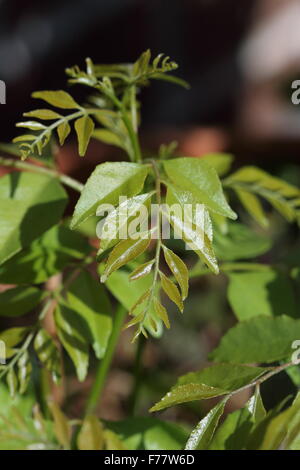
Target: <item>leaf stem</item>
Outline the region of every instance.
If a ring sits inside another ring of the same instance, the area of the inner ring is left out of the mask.
[[[268,372],[254,381],[228,394],[230,398],[231,397],[236,394],[244,390],[254,386],[259,386],[264,382],[273,376],[281,372],[294,365],[296,365],[296,363],[291,362],[284,364],[273,368]],[[300,362],[299,360],[297,363],[298,365]]]
[[[123,306],[119,305],[116,312],[114,319],[113,329],[110,337],[105,355],[101,361],[97,370],[95,380],[92,387],[87,401],[86,408],[86,415],[91,414],[95,411],[100,398],[101,393],[104,387],[107,376],[115,351],[122,328],[125,318],[127,314],[127,310]]]
[[[19,160],[10,158],[0,157],[0,165],[19,169],[23,170],[27,170],[32,172],[44,174],[58,179],[64,184],[69,187],[79,192],[81,192],[84,186],[83,184],[76,180],[64,174],[60,174],[58,171]]]

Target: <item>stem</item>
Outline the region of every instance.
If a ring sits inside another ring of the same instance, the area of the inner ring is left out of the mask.
[[[136,162],[142,162],[142,157],[141,150],[137,133],[137,128],[135,131],[134,125],[128,117],[127,111],[125,107],[121,101],[117,97],[110,93],[106,93],[106,95],[120,111],[122,115],[122,118],[128,132],[129,137],[131,141],[134,152]],[[136,103],[131,111],[135,112],[136,107]],[[135,95],[134,98],[135,101]]]
[[[229,396],[230,397],[244,390],[254,386],[259,386],[264,382],[273,376],[281,372],[294,365],[296,365],[296,363],[291,362],[272,368],[272,370],[264,375],[260,377],[256,380],[230,393]],[[298,365],[300,362],[299,360],[297,363]]]
[[[100,398],[101,393],[103,389],[105,383],[109,368],[111,364],[124,321],[127,314],[127,310],[123,306],[119,305],[115,315],[114,320],[113,329],[110,337],[105,355],[101,361],[97,370],[95,380],[92,387],[90,394],[87,401],[86,408],[86,415],[91,414],[95,411]]]
[[[138,129],[137,114],[136,92],[136,88],[135,85],[132,85],[130,89],[130,97],[131,107],[132,123],[134,132],[137,133]]]
[[[69,187],[79,192],[81,192],[84,186],[78,181],[66,175],[60,173],[54,170],[22,161],[10,158],[0,157],[0,165],[10,167],[21,169],[43,174],[54,177],[60,180],[64,184]]]
[[[143,318],[141,324],[145,323],[144,322],[155,293],[155,288],[157,280],[159,273],[159,268],[160,254],[162,245],[161,236],[161,209],[160,211],[161,203],[161,183],[159,171],[157,167],[156,162],[152,159],[152,165],[156,178],[156,195],[158,207],[157,231],[157,241],[155,255],[154,260],[154,269],[153,278],[150,290],[151,292],[148,299],[147,304]]]

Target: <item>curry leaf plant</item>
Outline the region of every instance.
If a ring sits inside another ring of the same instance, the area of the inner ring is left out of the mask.
[[[300,337],[295,288],[299,274],[289,265],[284,269],[256,262],[256,258],[270,250],[272,244],[265,230],[274,212],[296,226],[300,219],[300,189],[253,166],[246,166],[231,172],[233,156],[216,152],[197,159],[176,154],[176,143],[164,144],[150,159],[141,148],[138,131],[141,122],[139,92],[154,79],[189,88],[188,84],[174,74],[178,64],[161,54],[153,58],[147,49],[134,64],[98,65],[87,59],[85,69],[75,66],[66,70],[70,85],[86,86],[86,101],[80,104],[65,90],[33,92],[32,97],[38,101],[37,109],[26,112],[16,127],[26,129],[26,133],[16,137],[13,145],[1,144],[2,150],[18,158],[0,157],[0,164],[15,170],[0,178],[0,282],[9,288],[0,293],[0,316],[7,320],[13,318],[13,324],[0,332],[0,396],[6,411],[0,415],[0,448],[105,450],[143,449],[300,449],[300,397],[266,412],[260,393],[260,385],[278,373],[285,372],[299,385],[298,357],[291,359],[292,346]],[[149,411],[158,412],[172,406],[213,398],[219,400],[190,434],[183,426],[163,421],[157,417],[133,418],[118,422],[100,421],[95,412],[122,328],[132,328],[132,342],[150,335],[158,339],[172,325],[171,304],[183,315],[190,315],[184,304],[189,297],[189,280],[202,275],[216,276],[220,273],[228,277],[228,301],[238,322],[223,337],[211,355],[212,364],[206,368],[181,376],[173,388]],[[123,161],[98,163],[84,185],[59,171],[53,157],[53,141],[63,145],[72,134],[77,137],[79,157],[85,157],[91,138],[118,147],[124,151]],[[49,388],[38,392],[32,400],[32,383],[50,381],[58,385],[64,375],[66,355],[75,370],[79,381],[86,380],[90,363],[99,360],[96,376],[87,401],[85,417],[74,421],[69,419],[55,402],[48,399]],[[221,420],[227,402],[237,393],[248,388],[252,395],[244,407]],[[80,193],[71,217],[64,216],[68,198],[65,186]],[[184,261],[178,243],[193,254],[189,266]],[[238,214],[251,221],[248,225],[237,220]],[[128,236],[120,236],[129,226],[135,228]],[[259,232],[252,229],[255,224],[261,227]],[[99,238],[97,246],[89,240]]]

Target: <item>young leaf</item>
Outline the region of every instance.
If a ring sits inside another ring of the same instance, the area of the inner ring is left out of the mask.
[[[97,255],[99,255],[116,244],[120,238],[130,238],[133,234],[135,237],[138,233],[138,227],[143,232],[143,225],[147,220],[149,216],[148,210],[148,206],[153,193],[154,192],[141,194],[132,198],[126,199],[120,203],[118,207],[110,212],[105,219],[101,232],[97,234],[101,240],[101,244]],[[149,228],[147,223],[145,229]]]
[[[26,336],[30,330],[30,328],[28,327],[12,327],[14,328],[7,329],[0,333],[0,341],[3,341],[7,349],[8,348],[12,348],[18,345]]]
[[[118,135],[106,129],[95,129],[93,133],[92,137],[106,144],[111,145],[118,146],[116,147],[124,148],[124,144]]]
[[[63,146],[66,139],[70,133],[71,132],[71,128],[67,120],[63,122],[58,126],[57,131],[60,145]]]
[[[39,91],[32,93],[32,97],[37,99],[41,99],[54,106],[59,108],[66,109],[76,109],[80,108],[80,104],[79,106],[74,100],[71,95],[70,96],[67,92],[60,90],[56,91]]]
[[[68,290],[66,299],[68,305],[72,311],[76,312],[79,317],[83,319],[87,325],[88,329],[88,337],[92,345],[96,355],[99,359],[103,357],[107,347],[108,342],[112,329],[112,315],[110,303],[103,286],[99,285],[99,281],[96,281],[87,271],[82,271],[76,279],[71,284]]]
[[[110,275],[112,273],[132,260],[143,253],[148,247],[150,243],[151,239],[150,232],[142,234],[139,238],[135,239],[131,239],[131,238],[120,241],[115,247],[110,254],[107,261],[105,270],[101,278],[101,282],[105,282]]]
[[[246,407],[251,414],[253,422],[257,423],[264,419],[266,415],[266,411],[261,397],[260,390],[259,386],[256,386],[255,391],[255,392],[247,403]]]
[[[236,220],[237,216],[230,208],[224,196],[221,184],[215,169],[210,166],[207,162],[200,159],[184,157],[170,160],[163,161],[164,169],[174,185],[185,191],[191,192],[196,202],[200,204],[205,204],[208,209],[219,214]]]
[[[173,227],[176,235],[182,239],[203,261],[214,273],[218,274],[219,270],[217,262],[212,245],[212,227],[208,211],[201,206],[198,208],[197,203],[195,203],[192,194],[169,185],[168,185],[166,202],[167,201],[168,207],[168,212],[165,214]],[[179,203],[183,211],[180,216],[172,211],[172,206]],[[185,211],[185,204],[191,204],[193,209],[191,214],[187,211]]]
[[[71,427],[65,415],[58,406],[58,405],[51,400],[47,403],[50,410],[54,420],[54,429],[55,435],[59,443],[66,449],[70,449],[71,431]]]
[[[219,362],[252,363],[270,363],[288,358],[292,353],[291,345],[294,341],[300,338],[300,320],[296,320],[283,315],[278,317],[260,316],[254,317],[238,324],[229,330],[223,337],[219,346],[209,356]]]
[[[245,209],[257,222],[260,225],[264,228],[268,228],[269,222],[264,210],[258,197],[250,192],[242,189],[235,188],[235,191],[241,203]]]
[[[104,433],[105,446],[105,450],[126,450],[126,448],[122,442],[117,435],[113,432],[109,430],[105,430]]]
[[[132,281],[137,280],[146,276],[151,272],[155,260],[154,259],[150,261],[139,266],[133,270],[129,277],[130,281]]]
[[[106,282],[106,286],[112,294],[123,307],[128,311],[130,311],[132,307],[138,300],[144,292],[148,290],[152,285],[152,280],[151,276],[144,277],[132,282],[129,279],[128,272],[123,270],[113,272]],[[160,321],[155,312],[153,304],[151,301],[147,315],[143,324],[147,331],[154,337],[160,337],[162,333],[162,326]],[[148,318],[155,318],[159,328],[156,331],[151,324]],[[140,313],[144,317],[142,309],[138,306],[134,313],[137,318]],[[157,285],[155,290],[157,295],[160,286]]]
[[[9,391],[11,397],[14,398],[17,390],[18,382],[14,369],[11,367],[6,375],[6,379]]]
[[[184,308],[180,293],[176,285],[168,278],[161,272],[158,274],[160,274],[161,284],[162,288],[166,294],[177,306],[182,313]]]
[[[72,230],[93,214],[95,215],[97,209],[100,204],[110,204],[114,205],[118,204],[120,196],[132,197],[136,195],[142,190],[148,171],[147,167],[139,164],[123,162],[107,162],[97,166],[89,178],[76,205],[71,224]]]
[[[88,115],[84,115],[84,116],[75,121],[75,129],[77,134],[78,140],[78,148],[79,154],[80,156],[84,156],[86,152],[90,139],[93,133],[94,129],[95,126],[93,121]]]
[[[167,328],[169,329],[170,328],[170,324],[167,311],[165,308],[157,298],[154,298],[153,302],[154,304],[154,308],[158,317],[163,321],[166,327]]]
[[[226,179],[225,184],[235,190],[241,190],[259,195],[264,198],[289,221],[295,221],[299,215],[299,204],[300,190],[296,187],[278,178],[273,177],[266,172],[253,166],[251,166],[242,168]],[[258,205],[256,203],[255,209],[256,213],[255,215],[256,219],[262,221],[263,217],[262,213]]]
[[[26,391],[30,378],[32,370],[32,368],[28,352],[26,351],[25,351],[20,358],[17,363],[18,370],[19,392],[21,394],[22,394]]]
[[[0,178],[0,232],[1,236],[0,249],[0,262],[1,264],[25,247],[60,220],[67,201],[67,196],[64,190],[57,180],[44,175],[24,172],[22,173],[12,173]]]
[[[88,343],[86,339],[86,327],[82,320],[77,313],[73,311],[61,303],[55,310],[55,320],[59,338],[64,347],[68,353],[75,367],[79,381],[83,381],[86,377],[89,359],[88,348]]]
[[[165,246],[163,246],[164,255],[166,262],[174,276],[181,289],[182,300],[185,300],[188,294],[188,283],[189,275],[188,270],[184,262],[174,252],[170,250]]]
[[[59,382],[61,375],[61,361],[59,351],[57,347],[52,338],[46,330],[40,329],[34,340],[34,347],[37,355],[42,364],[44,365],[51,374],[53,379],[55,383]]]
[[[43,296],[43,292],[39,289],[32,287],[15,287],[0,293],[0,317],[3,316],[11,317],[23,315],[33,309],[41,300]]]
[[[24,122],[18,122],[16,125],[16,127],[21,127],[26,128],[32,130],[42,130],[46,129],[46,126],[38,122],[34,121],[28,121]]]
[[[91,416],[86,416],[84,420],[80,431],[77,440],[77,445],[79,450],[103,450],[104,444],[104,433],[103,428],[99,420],[96,416],[90,415]]]
[[[220,402],[201,420],[197,426],[192,432],[189,438],[185,447],[185,450],[207,450],[210,443],[212,439],[221,417],[223,413],[227,398],[226,398]]]
[[[23,113],[23,116],[28,117],[38,118],[42,120],[54,120],[62,118],[63,116],[52,110],[48,109],[38,109],[29,112]]]

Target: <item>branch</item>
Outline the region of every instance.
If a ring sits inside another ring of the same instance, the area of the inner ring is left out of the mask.
[[[27,170],[32,172],[44,174],[58,179],[64,184],[69,187],[79,192],[81,192],[84,186],[83,184],[76,180],[66,175],[62,174],[55,170],[50,169],[29,163],[14,159],[2,157],[0,157],[0,165],[19,169],[23,170]]]

